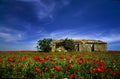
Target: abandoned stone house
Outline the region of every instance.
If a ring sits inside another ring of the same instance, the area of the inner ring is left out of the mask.
[[[92,52],[96,51],[94,52],[100,51],[98,52],[103,51],[101,52],[106,51],[107,51],[107,43],[103,41],[99,40],[87,40],[83,39],[85,40],[73,40],[75,45],[75,51],[78,52],[78,51],[82,52],[83,51]],[[67,52],[67,50],[66,50],[62,47],[56,47],[56,44],[60,42],[62,42],[62,40],[55,40],[53,41],[52,52],[59,51],[63,51]]]

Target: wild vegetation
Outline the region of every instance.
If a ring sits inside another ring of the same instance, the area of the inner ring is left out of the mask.
[[[19,52],[7,51],[9,52],[0,52],[0,79],[5,78],[14,78],[33,79],[120,79],[120,52],[90,52],[92,53],[86,52],[57,52],[51,53],[53,52],[48,53],[42,52],[41,53],[35,52],[29,52],[25,51]]]
[[[37,44],[38,44],[37,47],[38,51],[50,52],[52,48],[53,44],[53,39],[49,38],[45,38],[40,40],[39,40]],[[67,39],[60,39],[63,41],[56,44],[57,46],[56,45],[57,48],[62,46],[68,51],[74,51],[75,50],[75,46],[73,40],[71,39],[65,38]]]

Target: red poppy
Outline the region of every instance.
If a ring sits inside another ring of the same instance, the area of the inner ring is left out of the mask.
[[[110,63],[114,64],[117,62],[113,61]]]
[[[93,59],[90,58],[86,58],[86,61],[89,62]]]
[[[79,54],[77,54],[76,58],[80,58],[82,56]]]
[[[28,63],[29,66],[31,63],[31,59]]]
[[[90,73],[92,73],[92,75],[95,71],[95,68],[91,68],[93,69],[90,69]]]
[[[97,67],[96,69],[96,73],[97,72],[101,73],[104,72],[105,68],[103,67]]]
[[[70,69],[69,68],[69,66],[66,66],[66,70]]]
[[[106,67],[105,68],[105,63],[101,62],[99,62],[99,66],[96,68],[96,72],[97,72],[101,73],[105,71]]]
[[[40,75],[41,77],[42,73],[43,72],[37,72],[39,76]]]
[[[118,75],[120,75],[120,72],[117,72]]]
[[[9,57],[7,61],[9,62],[7,63],[13,62],[17,61],[15,60],[17,59],[11,58]]]
[[[79,61],[77,61],[79,65],[80,63],[80,66],[83,62],[83,60],[78,60]]]
[[[61,59],[64,59],[66,57],[63,55],[59,55],[60,60]]]
[[[46,68],[44,68],[45,71],[49,71],[48,70],[47,66]]]
[[[39,55],[38,55],[34,57],[34,61],[40,61],[41,60],[41,56]]]
[[[60,72],[62,69],[60,67],[56,66],[52,67],[57,71]]]
[[[56,63],[57,63],[57,60],[50,59],[52,60],[49,61]]]
[[[2,61],[2,59],[0,59],[0,64]]]
[[[74,55],[70,54],[69,57],[72,57]]]
[[[24,67],[24,64],[21,64],[21,67]]]
[[[23,56],[23,60],[26,60],[28,57],[29,56]]]
[[[18,60],[14,61],[18,63],[20,61]]]
[[[70,62],[69,67],[72,67],[72,63],[71,64]]]
[[[70,79],[74,79],[75,78],[75,74],[71,74],[70,77]]]
[[[110,68],[107,68],[107,72],[112,73],[114,71]]]
[[[102,60],[98,59],[100,60],[94,60],[94,64],[102,63]]]
[[[113,75],[115,76],[117,73],[118,72],[113,71],[112,74]]]
[[[15,64],[10,64],[11,67],[15,66],[13,65]]]
[[[36,66],[34,69],[35,72],[38,72],[39,70],[38,66],[37,68]]]
[[[72,63],[70,63],[67,67],[66,65],[66,70],[68,70],[71,66],[72,68]]]
[[[67,59],[65,60],[69,63],[71,63],[70,59]]]
[[[49,60],[49,56],[45,57],[44,56],[44,60],[47,60],[45,61]]]

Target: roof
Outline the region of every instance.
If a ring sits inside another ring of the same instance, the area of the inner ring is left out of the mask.
[[[97,44],[104,44],[108,43],[100,40],[91,40],[87,39],[83,39],[81,40],[73,40],[75,44],[76,43],[82,43],[83,44],[88,43],[86,44],[90,43],[88,44],[94,44],[92,43]],[[58,43],[64,41],[62,40],[54,40],[54,43]]]

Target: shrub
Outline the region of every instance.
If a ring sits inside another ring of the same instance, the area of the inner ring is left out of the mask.
[[[62,45],[67,51],[74,51],[75,50],[75,46],[73,41],[74,40],[70,39],[67,38],[63,40]]]

